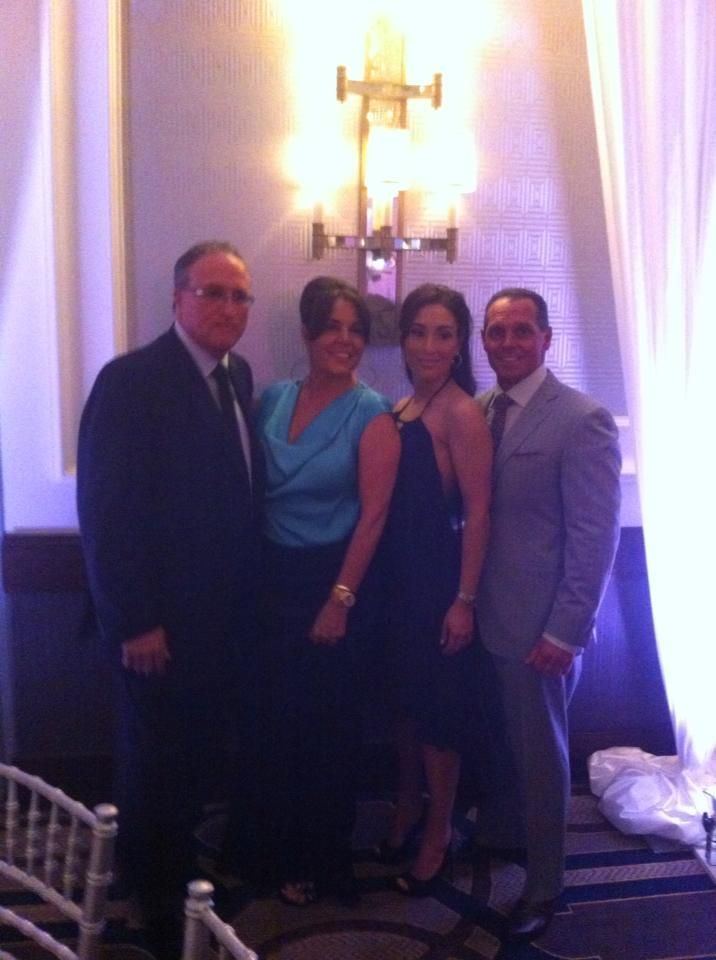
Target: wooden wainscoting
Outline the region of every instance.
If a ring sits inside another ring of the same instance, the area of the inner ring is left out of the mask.
[[[4,590],[7,594],[82,591],[88,586],[79,535],[75,532],[47,533],[23,532],[4,534],[2,541],[2,581]]]

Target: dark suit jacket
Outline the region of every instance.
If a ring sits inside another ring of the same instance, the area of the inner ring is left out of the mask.
[[[544,631],[572,645],[585,646],[592,635],[595,617],[607,583],[619,537],[620,459],[617,429],[610,412],[585,395],[561,383],[548,370],[546,378],[501,443],[495,460],[490,536],[482,574],[477,605],[481,637],[488,650],[503,657],[522,660]],[[489,391],[479,398],[486,410],[495,391]]]
[[[168,630],[172,658],[168,676],[184,686],[226,677],[234,671],[240,649],[241,619],[256,587],[258,511],[263,474],[261,450],[252,432],[253,497],[243,479],[235,445],[226,433],[221,414],[193,360],[172,329],[147,346],[108,363],[99,374],[82,415],[78,457],[78,507],[81,532],[90,585],[102,631],[114,646],[161,624]],[[230,355],[230,373],[235,392],[251,430],[251,368],[241,357]]]

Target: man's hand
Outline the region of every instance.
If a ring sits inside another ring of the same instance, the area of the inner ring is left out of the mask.
[[[540,673],[553,677],[564,676],[568,673],[572,666],[574,654],[556,645],[545,637],[541,637],[537,642],[525,660],[526,664],[530,665]]]
[[[122,645],[122,664],[125,669],[147,676],[164,674],[167,662],[171,659],[165,629],[159,626],[145,633],[126,641]]]

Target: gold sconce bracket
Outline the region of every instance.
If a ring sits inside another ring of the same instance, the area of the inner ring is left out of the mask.
[[[312,227],[312,259],[321,260],[329,250],[338,250],[342,249],[362,251],[371,251],[374,255],[413,252],[445,252],[447,263],[454,263],[457,258],[457,241],[458,231],[456,227],[448,227],[444,237],[413,237],[393,236],[390,227],[384,226],[376,233],[366,236],[336,234],[332,235],[326,234],[324,224],[313,222]]]
[[[442,73],[433,74],[433,83],[429,85],[401,84],[388,81],[369,81],[348,79],[346,66],[338,66],[336,83],[337,99],[341,102],[345,102],[348,94],[352,93],[364,97],[382,100],[405,101],[412,99],[430,99],[434,109],[440,108],[442,104]]]

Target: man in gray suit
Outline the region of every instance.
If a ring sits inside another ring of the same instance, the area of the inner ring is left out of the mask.
[[[621,462],[616,425],[609,412],[585,395],[559,382],[543,363],[552,337],[545,300],[531,289],[509,288],[496,293],[487,304],[481,338],[498,384],[480,398],[492,430],[495,450],[491,532],[477,603],[480,637],[497,674],[496,733],[505,734],[499,796],[486,797],[481,835],[487,833],[492,845],[526,847],[526,880],[522,895],[508,921],[509,937],[533,939],[547,928],[563,886],[565,834],[570,787],[567,707],[579,675],[582,650],[590,640],[618,542]]]

